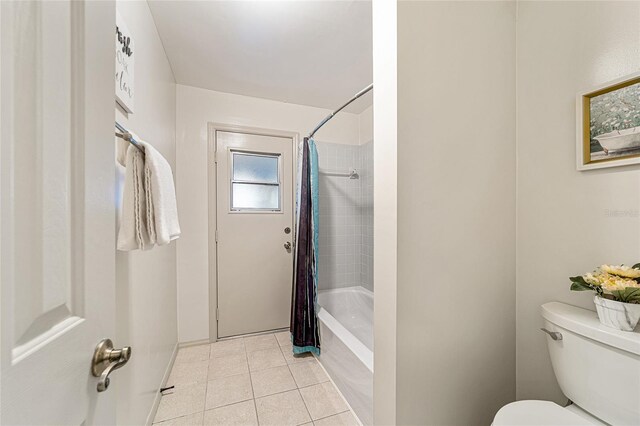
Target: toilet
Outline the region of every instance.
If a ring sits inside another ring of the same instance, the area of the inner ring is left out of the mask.
[[[600,324],[595,312],[557,302],[542,304],[543,327],[554,372],[562,392],[572,403],[564,407],[549,401],[527,400],[510,403],[499,410],[493,421],[493,426],[554,425],[640,425],[640,333],[619,331]]]

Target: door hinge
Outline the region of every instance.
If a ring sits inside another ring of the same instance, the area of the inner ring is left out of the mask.
[[[218,243],[218,231],[216,228],[215,233],[215,242]]]
[[[216,308],[216,321],[219,321],[219,308]]]

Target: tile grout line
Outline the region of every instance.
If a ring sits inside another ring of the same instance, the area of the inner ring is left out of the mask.
[[[251,388],[252,396],[252,400],[254,407],[256,419],[256,422],[258,426],[260,425],[260,421],[258,413],[256,400],[255,396],[255,392],[253,386],[253,381],[250,368],[248,361],[248,353],[246,349],[246,345],[244,345],[245,354],[247,362],[247,368],[249,371],[249,376]]]
[[[266,395],[255,398],[256,399],[261,399],[285,393],[290,392],[297,390],[304,389],[314,386],[320,385],[325,383],[329,383],[329,380],[322,382],[313,384],[298,388],[298,387],[291,389],[283,391],[276,392]],[[215,407],[215,408],[219,408],[225,406],[236,404],[237,402],[235,403],[226,404],[224,405],[219,407]],[[242,401],[238,401],[240,402],[244,402],[249,400],[249,399]],[[261,371],[265,371],[263,370],[258,370]],[[230,377],[232,376],[228,376],[226,377]]]
[[[317,421],[349,412],[355,417],[353,411],[348,403],[346,403],[348,409],[343,411],[319,418],[314,420],[304,399],[300,391],[302,389],[320,385],[327,383],[331,383],[333,388],[337,391],[343,401],[346,402],[343,395],[337,389],[335,385],[315,356],[311,356],[309,360],[291,363],[285,358],[285,365],[293,380],[296,387],[297,388],[265,395],[259,398],[264,398],[289,392],[296,390],[303,401],[306,411],[312,423]],[[304,363],[317,362],[325,375],[326,380],[300,387],[295,379],[291,368],[292,365],[306,364]],[[208,394],[209,378],[209,368],[212,360],[217,358],[211,358],[211,344],[209,344],[209,353],[205,386],[204,410],[193,413],[188,413],[176,416],[154,424],[159,424],[195,414],[202,414],[204,422],[204,415],[207,411],[211,411],[220,408],[226,407],[248,401],[250,400],[238,401],[209,409],[206,408],[206,398]],[[260,421],[258,415],[256,398],[253,383],[252,372],[257,372],[269,370],[283,367],[281,366],[274,366],[253,371],[249,369],[248,352],[245,345],[243,343],[243,349],[249,376],[252,395],[251,401],[253,401],[256,415],[256,420],[260,426]],[[274,332],[272,334],[277,343],[281,355],[285,357],[284,348],[277,339]],[[196,386],[200,383],[196,381],[190,384],[182,385],[186,387]],[[236,376],[241,375],[246,373],[241,373],[220,377],[221,378]],[[183,362],[183,364],[189,364],[202,361]]]
[[[241,373],[224,376],[219,377],[212,379],[214,380],[227,378],[247,374],[249,375],[250,383],[252,394],[254,397],[253,387],[249,368],[248,363],[248,358],[246,350],[246,346],[244,344],[244,337],[235,337],[229,340],[243,340],[243,349],[247,366],[247,373]],[[208,409],[206,407],[206,398],[205,401],[205,408],[203,413],[221,408],[226,407],[248,401],[250,400],[254,400],[254,407],[255,409],[255,400],[256,399],[252,398],[241,401],[238,401],[222,405]],[[210,362],[215,359],[222,358],[217,356],[216,358],[210,358],[209,360]],[[210,380],[207,380],[207,392],[208,390],[208,383]],[[256,410],[256,420],[257,418],[257,408]],[[234,356],[234,354],[228,356]],[[206,378],[208,379],[208,374]]]
[[[320,367],[328,378],[333,387],[339,395],[348,408],[348,409],[356,420],[359,425],[363,426],[363,424],[351,406],[351,405],[344,396],[334,381],[331,377],[322,363],[319,362],[318,358],[314,355],[313,357],[318,363]]]
[[[187,413],[179,415],[169,418],[163,420],[159,422],[155,422],[155,416],[152,422],[152,426],[154,424],[159,424],[177,419],[179,418],[201,413],[202,412],[198,411],[193,413]],[[188,362],[182,361],[178,364],[174,364],[169,375],[170,379],[177,365],[191,364],[197,362],[202,362],[205,360],[200,360],[198,361],[192,361]],[[197,381],[189,384],[185,384],[174,386],[174,392],[178,391],[179,387],[183,387],[183,388],[196,386],[201,383]],[[206,405],[206,400],[207,384],[205,381],[205,400],[203,405]],[[203,406],[202,414],[205,411]],[[207,376],[208,374],[208,364],[207,366]],[[205,346],[203,345],[195,345],[198,346]],[[209,352],[210,354],[210,347]]]
[[[313,421],[315,425],[315,421],[319,421],[325,419],[335,416],[337,416],[346,413],[351,413],[351,411],[352,410],[348,409],[347,410],[327,416],[322,417],[317,419]]]
[[[304,399],[300,391],[300,388],[297,383],[294,376],[289,363],[288,363],[286,357],[285,360],[288,369],[293,379],[296,386],[296,390],[298,394],[302,400],[306,411],[312,424],[315,425],[314,420]],[[285,357],[285,355],[282,346],[279,345],[279,347],[283,357]]]
[[[207,372],[205,384],[205,392],[203,404],[202,419],[204,425],[204,413],[206,410],[206,404],[208,392],[209,380],[209,370],[211,362],[210,361],[211,350],[211,346],[212,345],[208,344],[209,352],[208,350],[207,371]]]
[[[208,382],[211,380],[208,380],[208,370],[207,373],[207,378],[205,396],[205,406],[203,412],[203,422],[204,420],[204,414],[208,411],[212,411],[221,408],[226,407],[244,402],[251,400],[254,402],[254,407],[256,410],[256,421],[258,417],[257,414],[257,408],[255,405],[255,400],[250,372],[248,366],[248,359],[247,355],[246,348],[243,343],[243,347],[246,363],[247,361],[247,373],[242,373],[225,376],[220,377],[213,379],[213,380],[248,374],[249,376],[253,398],[241,401],[237,401],[232,403],[222,405],[208,409],[206,407],[206,396],[208,392]],[[239,338],[234,338],[234,340],[245,340],[241,337]],[[218,358],[209,358],[209,362],[212,360]]]

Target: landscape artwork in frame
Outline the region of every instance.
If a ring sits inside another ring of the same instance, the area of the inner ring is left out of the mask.
[[[577,98],[577,165],[579,170],[584,170],[635,164],[640,164],[640,72],[614,81],[593,89],[587,93],[579,94]]]

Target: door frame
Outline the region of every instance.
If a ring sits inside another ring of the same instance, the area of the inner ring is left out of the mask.
[[[211,343],[218,341],[218,323],[217,319],[218,293],[218,280],[216,232],[217,222],[217,164],[215,160],[215,154],[217,146],[216,132],[221,131],[266,136],[288,138],[292,139],[292,163],[293,179],[292,204],[294,209],[293,216],[293,233],[295,237],[296,227],[295,213],[297,185],[298,168],[299,132],[268,129],[256,127],[210,122],[207,125],[207,139],[208,143],[207,156],[208,191],[208,256],[209,296],[209,339]]]

